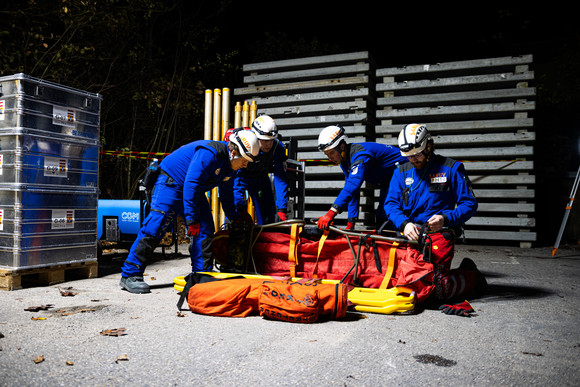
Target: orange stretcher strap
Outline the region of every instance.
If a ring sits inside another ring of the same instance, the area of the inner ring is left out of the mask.
[[[288,259],[290,263],[290,274],[292,278],[296,276],[296,265],[298,264],[297,253],[297,249],[299,237],[300,232],[302,227],[298,228],[298,224],[292,224],[291,229],[289,249],[289,253]]]
[[[323,234],[319,241],[317,257],[315,265],[313,271],[313,278],[317,278],[318,277],[317,273],[318,269],[318,263],[319,257],[323,247],[324,243],[328,236],[329,232],[329,230],[328,229],[323,232]]]
[[[388,286],[394,270],[396,253],[399,243],[397,242],[393,242],[392,246],[389,251],[389,258],[387,271],[379,287],[379,289],[386,289]]]

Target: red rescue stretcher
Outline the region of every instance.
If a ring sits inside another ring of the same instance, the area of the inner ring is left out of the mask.
[[[248,248],[244,273],[274,277],[309,279],[314,278],[345,283],[356,290],[360,300],[366,295],[369,300],[368,305],[381,303],[379,290],[393,289],[396,294],[402,293],[397,288],[403,287],[414,292],[415,301],[420,302],[427,298],[433,289],[433,262],[439,265],[449,265],[453,256],[453,242],[444,237],[443,233],[431,234],[421,242],[411,241],[400,237],[394,231],[392,237],[370,232],[357,232],[347,231],[331,226],[321,235],[316,227],[308,229],[303,220],[289,220],[282,222],[259,226],[255,224],[251,230],[251,236]],[[216,262],[227,255],[228,243],[228,230],[217,233],[212,246]],[[393,292],[385,292],[384,299],[391,299]],[[377,289],[374,291],[361,291],[361,289]]]

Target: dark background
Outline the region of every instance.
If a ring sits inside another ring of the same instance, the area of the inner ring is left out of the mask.
[[[358,1],[343,3],[324,1],[302,1],[130,0],[7,0],[0,11],[0,76],[19,72],[103,95],[101,118],[101,140],[104,150],[168,152],[187,142],[202,138],[204,89],[228,87],[232,89],[243,85],[242,65],[250,63],[368,50],[379,68],[530,54],[534,56],[536,110],[533,114],[537,138],[535,159],[537,182],[537,230],[540,244],[552,244],[562,221],[565,206],[580,159],[578,96],[579,92],[580,34],[571,6],[492,3],[440,3]],[[135,198],[138,179],[148,163],[145,158],[103,156],[101,162],[101,191],[104,197],[123,199]],[[579,221],[572,216],[567,228],[573,231]],[[578,232],[568,232],[567,238],[577,241]]]

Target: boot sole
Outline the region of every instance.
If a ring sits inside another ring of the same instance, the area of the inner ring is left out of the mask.
[[[150,289],[132,289],[122,283],[120,283],[121,288],[131,293],[136,294],[143,294],[150,293]]]

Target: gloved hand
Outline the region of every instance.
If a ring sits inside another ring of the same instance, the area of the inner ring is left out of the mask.
[[[355,223],[348,221],[345,230],[350,231],[354,230]]]
[[[337,214],[338,213],[330,209],[324,216],[320,218],[319,219],[317,223],[317,227],[323,230],[327,230],[329,225],[333,222],[332,221]]]
[[[278,211],[277,214],[281,221],[286,221],[288,218],[286,213],[282,211]]]
[[[196,237],[199,235],[200,231],[200,225],[199,221],[188,225],[187,235],[190,237]]]
[[[455,305],[445,304],[440,306],[439,309],[444,313],[450,315],[456,315],[464,317],[471,317],[471,313],[476,312],[467,300],[463,302]]]

